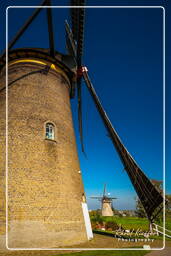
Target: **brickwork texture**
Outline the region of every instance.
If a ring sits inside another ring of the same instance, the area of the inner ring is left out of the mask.
[[[81,205],[84,192],[77,153],[70,103],[69,90],[69,82],[62,74],[50,69],[48,74],[36,73],[19,80],[9,87],[8,94],[8,246],[11,248],[40,248],[63,247],[81,243],[87,241],[86,230]],[[0,94],[0,176],[1,180],[0,199],[0,235],[4,235],[5,229],[5,89]],[[9,83],[24,74],[43,68],[41,64],[29,63],[17,63],[9,66]],[[55,141],[49,140],[45,138],[45,124],[47,121],[52,122],[55,126]],[[5,67],[1,74],[0,89],[5,85]]]

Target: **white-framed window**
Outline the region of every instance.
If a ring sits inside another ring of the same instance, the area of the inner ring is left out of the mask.
[[[47,124],[46,122],[45,133],[46,131],[45,137],[48,139],[54,140],[55,138],[55,128],[54,124],[53,124],[49,122]]]

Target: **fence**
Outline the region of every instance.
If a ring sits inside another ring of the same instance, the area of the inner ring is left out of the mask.
[[[166,236],[167,237],[171,239],[171,230],[169,230],[165,228],[154,223],[153,222],[153,227],[154,225],[153,230],[157,232],[157,235],[161,234]]]

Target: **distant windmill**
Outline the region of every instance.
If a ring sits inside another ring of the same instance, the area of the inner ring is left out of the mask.
[[[109,197],[110,193],[109,192],[107,196],[106,193],[106,183],[104,186],[103,194],[102,198],[101,196],[93,196],[90,198],[95,199],[97,199],[102,202],[101,203],[102,216],[113,216],[113,212],[112,207],[113,209],[112,204],[112,200],[114,199],[118,199],[114,197]]]

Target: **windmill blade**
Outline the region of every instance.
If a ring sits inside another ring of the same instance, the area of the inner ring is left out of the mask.
[[[89,198],[94,199],[102,199],[102,197],[98,196],[92,196]]]
[[[77,40],[78,36],[78,26],[79,8],[71,8],[70,12],[71,16],[72,28],[73,36],[74,40]],[[80,1],[76,0],[71,0],[70,3],[71,6],[76,6],[80,5],[77,3]]]
[[[81,67],[82,62],[83,48],[84,27],[85,19],[85,7],[84,9],[85,4],[85,0],[71,0],[71,6],[83,6],[83,8],[71,8],[71,13],[72,31],[74,40],[77,42],[77,62],[78,68]]]
[[[163,201],[163,197],[160,192],[159,192],[148,178],[143,172],[132,157],[125,147],[122,143],[118,135],[112,125],[107,115],[102,106],[94,88],[91,82],[86,68],[84,68],[83,76],[88,89],[92,97],[98,111],[107,130],[113,143],[116,150],[133,185],[144,208],[148,218],[151,221],[156,217],[155,210],[160,207],[157,214],[162,210],[161,204]]]
[[[77,60],[78,66],[79,68],[82,64],[83,47],[84,34],[84,30],[85,16],[85,8],[79,8],[79,12],[78,25],[78,30],[77,47]],[[84,6],[85,4],[85,0],[80,0],[79,3],[80,6]]]
[[[78,68],[80,68],[82,64],[83,46],[84,27],[84,26],[85,8],[79,8],[79,15],[78,19],[79,25],[78,31],[77,46],[77,62]],[[82,116],[82,89],[81,84],[82,76],[80,77],[78,77],[77,83],[78,101],[78,116],[79,128],[80,136],[82,151],[85,154],[83,139],[83,133]],[[79,3],[82,7],[85,3],[85,1],[84,0],[80,0]]]
[[[104,184],[103,197],[105,196],[106,192],[106,184]]]
[[[53,57],[55,57],[54,40],[53,27],[52,16],[52,12],[51,8],[48,8],[46,9],[47,13],[47,19],[48,27],[49,41],[50,55]],[[51,0],[47,0],[46,3],[47,1],[47,6],[51,6]]]
[[[9,42],[8,46],[8,50],[10,50],[15,44],[22,35],[32,22],[35,19],[42,9],[43,8],[37,8],[33,13],[26,21],[24,24],[16,34],[13,39]],[[3,59],[6,53],[6,48],[2,53],[0,57],[1,58]],[[39,5],[42,6],[46,5],[47,1],[48,0],[43,0],[43,2]]]
[[[67,49],[70,55],[76,60],[76,54],[77,54],[75,41],[73,35],[72,30],[71,30],[69,25],[67,21],[68,20],[65,20],[65,24],[66,38]]]
[[[78,103],[78,117],[79,129],[80,139],[82,152],[85,154],[83,139],[83,130],[82,115],[82,97],[81,84],[81,80],[80,78],[77,82],[77,87]]]
[[[110,197],[110,199],[116,199],[118,198],[113,197]]]
[[[81,86],[82,74],[81,72],[81,76],[79,72],[82,64],[83,46],[84,29],[85,17],[85,8],[71,8],[71,14],[72,28],[73,40],[75,40],[77,44],[76,49],[76,54],[75,54],[77,65],[78,71],[77,86],[78,106],[78,115],[79,131],[81,144],[82,152],[85,154],[83,139],[83,134],[82,115],[82,88]],[[85,4],[85,0],[71,0],[71,6],[84,6]]]

